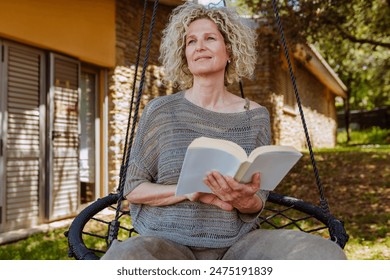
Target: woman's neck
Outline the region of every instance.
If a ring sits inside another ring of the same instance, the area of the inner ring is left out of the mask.
[[[197,105],[207,109],[213,110],[217,110],[222,107],[227,100],[226,100],[229,94],[225,87],[223,83],[215,80],[207,79],[194,79],[193,87],[187,90],[185,95],[188,100]]]

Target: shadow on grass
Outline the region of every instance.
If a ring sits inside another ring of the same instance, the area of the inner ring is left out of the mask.
[[[362,259],[373,258],[390,258],[390,235],[389,231],[390,223],[390,145],[376,147],[372,146],[367,147],[344,147],[333,149],[318,150],[314,153],[324,190],[325,196],[328,201],[332,215],[345,222],[345,227],[351,238],[346,247],[347,253],[351,245],[372,246],[382,244],[382,254],[367,255],[370,250],[356,250],[352,248],[349,257]],[[318,205],[319,199],[319,193],[315,182],[312,165],[308,153],[305,153],[301,160],[283,180],[276,191],[305,200]],[[360,256],[355,254],[359,252]]]
[[[369,148],[353,147],[347,147],[315,151],[315,157],[327,200],[332,214],[345,223],[345,227],[350,237],[345,250],[349,259],[390,259],[390,155],[390,146]],[[16,260],[20,259],[29,260],[69,260],[67,240],[64,236],[65,229],[34,235],[25,240],[11,244],[0,246],[0,259]],[[276,192],[299,198],[317,205],[319,201],[319,197],[309,156],[307,152],[293,169],[283,180],[276,190]],[[104,248],[105,242],[91,238],[86,240],[86,244]],[[92,224],[90,227],[98,232],[102,230]],[[326,236],[326,231],[322,234]]]

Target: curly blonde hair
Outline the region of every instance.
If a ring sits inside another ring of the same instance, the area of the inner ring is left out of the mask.
[[[186,31],[188,30],[188,26],[195,20],[204,18],[212,20],[216,25],[224,38],[226,47],[230,57],[230,63],[228,63],[225,72],[225,83],[230,84],[238,80],[242,77],[252,78],[257,59],[256,40],[256,32],[244,23],[239,15],[235,10],[224,7],[208,7],[188,1],[186,3],[175,8],[170,17],[168,24],[164,30],[160,48],[160,61],[165,69],[165,80],[172,82],[174,86],[184,89],[191,87],[193,83],[193,77],[188,68],[185,52]]]

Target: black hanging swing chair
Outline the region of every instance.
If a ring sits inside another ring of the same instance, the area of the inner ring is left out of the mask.
[[[134,103],[135,94],[136,74],[134,78],[132,96],[130,104],[130,110],[121,169],[119,186],[117,192],[97,200],[84,209],[74,220],[69,228],[65,233],[68,239],[69,251],[69,256],[79,260],[98,260],[106,251],[113,240],[123,240],[138,234],[131,225],[131,218],[128,205],[123,197],[123,192],[127,167],[135,130],[148,60],[158,4],[159,0],[154,0],[154,6],[147,41],[141,77],[135,102]],[[293,71],[276,1],[272,0],[272,3],[286,59],[303,126],[313,168],[316,182],[320,197],[320,202],[318,206],[293,197],[287,196],[274,192],[270,192],[266,205],[258,221],[258,226],[264,228],[282,228],[295,229],[314,234],[319,233],[327,235],[343,249],[349,238],[342,222],[334,217],[330,212],[328,204],[325,198],[310,140]],[[148,0],[145,0],[138,47],[135,74],[138,71]],[[133,104],[135,104],[134,118],[131,123]],[[242,86],[240,82],[241,95],[243,96]]]

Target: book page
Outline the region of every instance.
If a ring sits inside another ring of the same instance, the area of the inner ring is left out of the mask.
[[[257,148],[252,151],[248,158],[248,161],[252,161],[261,154],[277,152],[287,152],[294,153],[297,155],[301,155],[301,153],[293,147],[289,146],[271,145],[267,145],[265,146],[261,146]]]
[[[194,148],[192,147],[187,150],[178,182],[176,191],[176,195],[182,195],[195,192],[202,192],[211,193],[211,190],[202,182],[208,172],[215,170],[219,171],[223,175],[228,175],[233,177],[237,170],[240,164],[240,160],[230,154],[219,149],[205,148]]]
[[[275,151],[271,153],[264,153],[257,157],[249,167],[241,179],[238,180],[245,183],[250,182],[253,174],[257,172],[261,172],[261,178],[260,178],[262,190],[273,190],[287,174],[290,170],[296,163],[302,155],[301,153],[293,152],[277,152]]]
[[[248,160],[247,159],[247,155],[245,151],[242,147],[235,143],[227,140],[204,137],[199,137],[194,140],[189,146],[189,148],[203,148],[201,147],[207,148],[218,149],[223,150],[231,154],[242,161]]]

